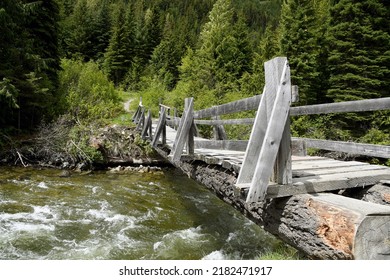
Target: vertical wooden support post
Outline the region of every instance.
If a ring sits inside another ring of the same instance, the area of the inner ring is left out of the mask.
[[[267,77],[267,75],[274,75],[282,72],[280,81],[278,84],[277,91],[274,99],[270,98],[274,100],[267,128],[256,166],[256,169],[251,183],[246,202],[254,202],[263,201],[265,198],[268,185],[273,172],[273,163],[276,161],[277,157],[284,133],[287,119],[288,120],[291,101],[291,92],[290,69],[286,58],[276,58],[265,63],[266,73],[266,81],[275,81],[275,78]],[[271,66],[275,66],[279,69],[271,72],[268,70],[274,68]],[[269,84],[266,84],[267,92]],[[279,68],[283,65],[282,71]],[[281,63],[282,60],[285,64]]]
[[[165,145],[166,143],[166,124],[167,114],[165,109],[163,110],[162,111],[162,144]]]
[[[213,128],[214,136],[214,140],[227,140],[227,136],[223,125],[214,125]],[[212,119],[216,120],[220,120],[221,118],[217,115],[218,116],[213,116]]]
[[[291,105],[291,84],[290,80],[286,81],[282,76],[286,62],[287,64],[287,58],[283,57],[278,57],[269,61],[265,62],[264,66],[265,70],[265,81],[267,86],[266,90],[267,92],[266,96],[267,100],[267,122],[269,123],[277,96],[278,89],[281,85],[281,83],[286,82],[289,84],[289,91],[286,87],[287,92],[285,93],[289,95],[289,102]],[[279,150],[275,164],[273,173],[270,180],[276,182],[279,184],[292,184],[291,150],[291,142],[290,119],[289,115],[288,115],[280,144]]]
[[[140,110],[140,106],[138,106],[137,109],[132,118],[132,122],[137,123],[138,121],[138,115]]]
[[[149,108],[148,113],[146,119],[145,124],[143,128],[141,136],[143,139],[147,139],[147,138],[151,139],[152,135],[151,134],[152,122],[151,115],[151,111]]]
[[[190,130],[193,123],[193,98],[189,98],[189,103],[187,107],[187,110],[185,110],[180,121],[179,127],[176,135],[172,150],[172,161],[177,163],[180,159],[183,149],[185,145],[188,140],[188,135]]]
[[[139,119],[138,118],[138,123],[136,129],[137,130],[139,131],[143,129],[145,122],[145,109],[146,108],[142,107]]]

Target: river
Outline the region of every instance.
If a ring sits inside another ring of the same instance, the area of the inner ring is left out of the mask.
[[[131,260],[154,259],[184,259],[256,259],[260,254],[270,251],[278,242],[275,238],[247,219],[202,186],[173,169],[169,169],[155,173],[137,173],[115,174],[102,171],[93,172],[86,174],[72,173],[70,177],[59,177],[61,171],[53,169],[45,169],[0,167],[0,260],[27,259],[75,259],[90,260],[127,259]]]

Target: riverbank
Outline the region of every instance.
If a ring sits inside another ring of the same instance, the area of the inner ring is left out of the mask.
[[[49,167],[63,169],[83,171],[88,170],[105,169],[110,167],[125,166],[157,166],[159,167],[171,165],[153,150],[148,143],[141,139],[135,129],[131,127],[123,125],[111,125],[100,127],[91,125],[87,126],[82,126],[78,124],[72,125],[69,121],[60,119],[55,123],[40,127],[39,131],[35,134],[27,136],[14,138],[8,138],[6,143],[0,152],[0,164],[14,166],[32,166]]]

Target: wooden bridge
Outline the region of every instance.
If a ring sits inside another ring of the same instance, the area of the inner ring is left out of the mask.
[[[362,201],[341,198],[337,195],[320,194],[325,192],[372,186],[381,183],[390,184],[390,167],[355,161],[342,161],[324,157],[308,156],[306,149],[311,148],[390,159],[390,146],[377,145],[291,137],[290,128],[290,116],[386,110],[390,110],[390,98],[375,99],[306,106],[293,107],[292,105],[298,98],[298,89],[290,83],[290,69],[286,58],[279,57],[265,63],[265,85],[263,94],[194,112],[194,98],[186,98],[184,112],[179,118],[176,110],[161,104],[158,121],[153,121],[151,111],[146,109],[141,102],[133,118],[143,138],[150,140],[151,144],[160,154],[179,167],[183,163],[203,162],[210,165],[218,166],[237,175],[234,185],[234,194],[249,205],[263,203],[271,198],[289,197],[301,194],[316,194],[315,198],[350,210],[359,214],[358,220],[354,221],[356,228],[354,236],[362,229],[374,238],[385,242],[387,251],[383,254],[377,252],[383,250],[383,244],[376,249],[367,249],[366,243],[353,245],[353,258],[382,258],[390,255],[390,207],[374,204],[369,207]],[[251,135],[248,141],[238,140],[228,140],[224,129],[225,125],[252,125]],[[221,119],[219,116],[252,110],[256,112],[256,118],[232,119]],[[198,136],[197,125],[209,125],[213,127],[214,139],[206,139]],[[373,224],[366,225],[367,217],[377,216],[381,229],[379,233],[374,229],[369,229]],[[366,254],[378,254],[382,257],[373,257]],[[360,250],[365,253],[355,253]]]

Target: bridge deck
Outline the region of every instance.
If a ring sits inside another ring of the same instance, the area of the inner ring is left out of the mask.
[[[312,156],[292,156],[292,163],[293,185],[278,185],[274,183],[270,183],[267,192],[267,197],[279,197],[293,195],[303,193],[313,193],[359,187],[370,186],[376,184],[382,180],[390,180],[390,168],[384,166],[376,165],[355,161],[342,161],[324,157]],[[194,151],[193,159],[202,161],[208,164],[215,164],[238,173],[244,160],[245,152],[241,151],[223,150],[207,149],[201,148]],[[171,150],[176,136],[176,131],[167,125],[166,130],[166,144]],[[244,194],[251,184],[242,184],[238,186]],[[195,137],[195,141],[203,141],[208,139]],[[153,130],[157,127],[154,123]]]

